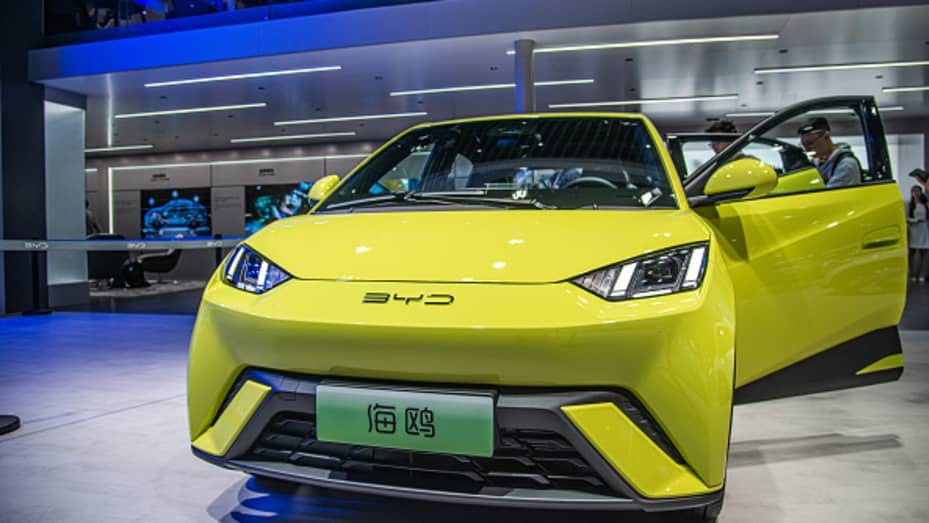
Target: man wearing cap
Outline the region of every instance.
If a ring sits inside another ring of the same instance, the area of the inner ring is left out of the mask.
[[[721,120],[715,122],[705,129],[705,133],[724,134],[738,134],[738,131],[733,122],[726,120]],[[723,150],[732,142],[730,141],[714,141],[709,144],[715,154],[719,154]]]
[[[802,145],[807,152],[813,153],[813,161],[826,183],[826,188],[849,186],[861,184],[861,168],[858,160],[854,155],[849,144],[836,144],[832,143],[830,127],[826,119],[821,116],[810,120],[798,129]]]

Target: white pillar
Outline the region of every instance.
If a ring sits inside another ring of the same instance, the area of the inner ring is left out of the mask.
[[[82,239],[86,238],[85,183],[84,160],[85,112],[82,108],[45,101],[45,131],[46,223],[48,239]],[[50,307],[88,302],[86,252],[49,251],[47,258],[47,271]]]

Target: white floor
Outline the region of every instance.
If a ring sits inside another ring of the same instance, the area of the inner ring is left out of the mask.
[[[106,521],[444,521],[665,521],[655,515],[506,511],[435,504],[402,503],[382,498],[352,496],[303,487],[294,492],[269,490],[244,475],[210,466],[190,455],[185,410],[186,345],[193,320],[188,316],[121,314],[58,313],[48,317],[0,319],[0,414],[16,414],[23,419],[22,429],[0,438],[0,522]],[[736,408],[723,522],[929,522],[929,331],[904,331],[906,370],[900,382]]]

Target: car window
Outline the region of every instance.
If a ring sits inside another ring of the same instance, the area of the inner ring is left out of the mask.
[[[398,207],[417,207],[437,200],[415,202],[417,195],[441,193],[459,205],[485,205],[490,197],[502,202],[532,201],[540,204],[526,209],[628,207],[677,208],[676,199],[654,143],[642,120],[633,117],[571,117],[490,119],[420,128],[403,135],[364,165],[321,206],[319,211],[351,208],[354,200],[365,206]],[[474,196],[472,203],[464,200]]]
[[[775,171],[780,176],[815,167],[804,150],[798,145],[782,139],[759,138],[746,144],[741,150],[741,154],[734,155],[733,159],[744,157],[756,158],[770,165]],[[684,180],[693,174],[695,170],[713,157],[715,153],[712,147],[713,142],[710,138],[696,137],[688,137],[682,144],[680,148],[686,170]]]
[[[741,156],[760,160],[771,166],[779,176],[785,174],[784,163],[781,157],[782,146],[765,143],[756,141],[748,144],[743,148]]]
[[[378,194],[402,191],[419,190],[424,167],[432,148],[432,143],[413,147],[409,154],[403,158],[395,165],[376,183],[372,184],[368,191],[371,194]]]
[[[837,189],[884,181],[890,176],[890,172],[872,173],[869,154],[864,137],[862,121],[855,109],[839,107],[827,109],[810,110],[785,120],[760,135],[751,137],[740,147],[725,154],[717,168],[740,158],[750,158],[762,160],[773,168],[778,175],[778,183],[771,195]]]
[[[684,180],[688,177],[699,167],[709,160],[716,154],[711,147],[711,141],[707,139],[689,140],[684,142],[681,147],[684,162],[684,166],[686,170],[683,174]]]

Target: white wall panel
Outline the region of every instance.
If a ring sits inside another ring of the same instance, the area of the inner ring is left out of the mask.
[[[113,190],[118,191],[134,189],[139,190],[209,187],[211,182],[209,165],[196,165],[193,166],[149,168],[134,170],[124,170],[116,168],[113,173]]]
[[[347,174],[365,158],[338,158],[326,159],[325,164],[325,175],[336,174],[343,178]]]
[[[305,181],[314,181],[324,176],[324,162],[321,158],[317,160],[278,161],[263,163],[235,164],[229,165],[223,164],[212,166],[212,186],[242,186],[247,185],[295,183]]]
[[[138,238],[141,234],[141,214],[140,190],[129,190],[127,191],[116,191],[113,193],[114,221],[114,232],[128,238]]]
[[[245,200],[244,189],[241,185],[234,187],[213,187],[212,192],[211,213],[213,233],[225,236],[240,236],[244,234],[245,211]]]
[[[894,134],[887,136],[889,154],[891,158],[892,170],[904,201],[909,201],[912,186],[917,185],[916,180],[908,175],[915,168],[925,168],[924,157],[924,134]]]

